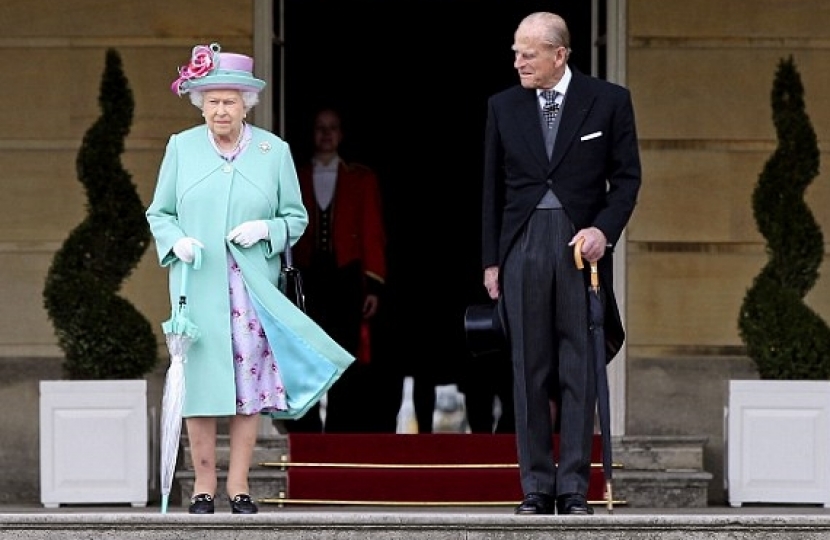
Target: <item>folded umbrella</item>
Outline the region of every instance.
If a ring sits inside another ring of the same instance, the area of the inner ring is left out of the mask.
[[[161,446],[160,475],[162,500],[161,513],[167,513],[169,500],[179,451],[182,423],[182,411],[185,393],[184,378],[184,365],[189,347],[199,338],[199,328],[190,320],[187,302],[187,292],[188,280],[191,264],[183,262],[179,303],[174,308],[170,319],[162,323],[171,360],[166,376],[162,399],[161,428]],[[201,265],[201,247],[194,245],[194,259],[191,269],[198,269]]]
[[[598,269],[597,262],[590,262],[590,284],[588,292],[589,331],[591,335],[591,346],[594,358],[597,405],[602,444],[602,456],[605,485],[606,506],[609,513],[613,513],[612,476],[612,451],[610,425],[610,395],[607,369],[604,324],[604,299],[600,293]],[[584,269],[584,264],[581,254],[581,248],[585,238],[581,237],[577,241],[574,248],[574,257],[577,268]]]

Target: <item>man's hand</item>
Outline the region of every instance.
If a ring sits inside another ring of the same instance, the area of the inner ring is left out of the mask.
[[[379,298],[376,294],[367,294],[364,300],[363,305],[362,314],[364,319],[369,319],[373,317],[376,313],[378,308]]]
[[[498,281],[499,271],[498,266],[492,266],[485,269],[484,274],[484,285],[490,298],[494,300],[498,298],[500,293]]]
[[[585,239],[581,249],[581,253],[583,258],[590,262],[595,262],[602,258],[608,246],[606,236],[601,230],[596,227],[588,227],[577,232],[568,244],[569,246],[573,247],[581,236]]]

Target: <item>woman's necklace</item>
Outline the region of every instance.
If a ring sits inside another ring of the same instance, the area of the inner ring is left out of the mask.
[[[230,150],[223,150],[223,153],[232,154],[238,150],[242,141],[244,135],[245,129],[244,122],[240,129],[239,134],[233,146]]]
[[[238,136],[233,146],[230,150],[226,150],[221,147],[219,141],[215,137],[211,136],[210,138],[215,148],[224,159],[229,160],[233,159],[240,151],[240,147],[243,141],[245,132],[245,123],[243,122]]]

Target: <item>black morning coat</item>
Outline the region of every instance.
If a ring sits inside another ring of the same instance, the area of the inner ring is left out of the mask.
[[[624,87],[580,73],[572,67],[572,78],[565,97],[553,155],[548,159],[540,123],[537,91],[517,85],[490,97],[485,132],[485,161],[484,166],[482,260],[483,268],[502,264],[508,251],[548,187],[552,188],[576,229],[594,226],[604,232],[610,246],[599,262],[600,284],[607,294],[605,328],[608,362],[617,353],[625,337],[613,288],[613,251],[634,209],[641,182],[641,169],[633,107],[629,91]]]

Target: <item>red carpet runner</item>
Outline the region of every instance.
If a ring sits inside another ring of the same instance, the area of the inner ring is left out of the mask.
[[[289,434],[288,456],[282,456],[282,462],[264,465],[283,467],[287,470],[288,482],[284,502],[300,504],[409,504],[436,505],[514,505],[522,498],[516,459],[515,436],[509,435],[439,433],[435,434]],[[588,498],[593,504],[602,504],[605,498],[601,458],[600,438],[595,436],[593,465]]]

